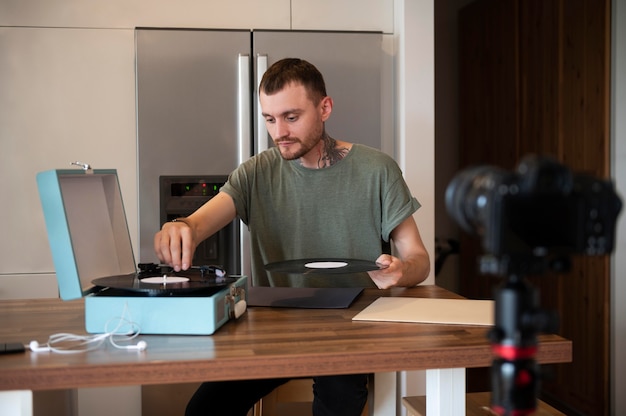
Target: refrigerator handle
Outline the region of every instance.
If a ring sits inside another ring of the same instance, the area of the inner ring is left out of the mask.
[[[251,122],[251,98],[252,92],[250,86],[250,56],[240,54],[238,58],[238,90],[237,111],[238,163],[241,164],[252,156]],[[251,278],[251,266],[250,237],[246,226],[240,223],[239,225],[240,243],[240,260],[241,274]]]
[[[252,155],[251,142],[251,132],[250,130],[251,118],[250,114],[251,108],[250,68],[250,59],[249,55],[245,55],[239,54],[238,61],[238,89],[237,112],[238,164],[242,163]]]
[[[256,64],[256,83],[255,88],[257,91],[256,97],[257,101],[256,130],[255,132],[257,153],[260,153],[268,148],[268,134],[265,123],[265,120],[261,113],[260,98],[260,92],[258,89],[262,78],[268,67],[268,55],[257,55]]]

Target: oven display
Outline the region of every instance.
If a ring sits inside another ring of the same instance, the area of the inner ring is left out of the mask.
[[[199,196],[203,197],[211,196],[215,196],[219,191],[220,185],[212,183],[200,182],[186,182],[184,183],[172,183],[170,191],[172,196],[178,197]]]

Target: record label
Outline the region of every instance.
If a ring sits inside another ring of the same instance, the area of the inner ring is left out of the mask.
[[[366,272],[381,269],[374,261],[354,259],[332,258],[312,258],[310,259],[301,259],[282,261],[270,263],[265,265],[265,269],[270,272],[276,272],[300,274],[345,274]]]
[[[305,267],[315,269],[327,269],[345,267],[349,264],[347,262],[333,261],[316,261],[314,262],[310,262],[305,264]]]
[[[165,285],[169,284],[180,283],[188,282],[190,279],[186,277],[178,276],[170,276],[164,275],[161,277],[149,277],[140,279],[142,283],[157,284],[161,284]]]

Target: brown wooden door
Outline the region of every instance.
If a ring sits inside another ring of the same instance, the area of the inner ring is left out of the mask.
[[[462,168],[474,164],[492,164],[512,170],[523,156],[530,153],[552,155],[575,171],[583,171],[608,178],[610,170],[609,148],[610,0],[477,0],[463,9],[459,15],[460,85],[460,159]],[[566,274],[550,273],[530,278],[530,283],[540,291],[542,308],[558,311],[561,321],[559,334],[574,341],[574,363],[546,368],[548,379],[543,381],[542,397],[568,414],[609,415],[610,317],[610,272],[608,258],[574,258],[572,271]],[[480,241],[464,234],[461,238],[461,295],[473,298],[490,298],[500,278],[480,275],[476,268]],[[468,387],[476,390],[485,388],[485,372],[469,372]]]

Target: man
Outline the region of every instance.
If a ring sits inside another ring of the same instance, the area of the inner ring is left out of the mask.
[[[289,58],[276,62],[265,73],[259,87],[262,113],[275,146],[245,162],[232,173],[220,193],[188,217],[166,224],[155,237],[155,250],[161,262],[169,264],[177,271],[189,268],[196,245],[238,217],[249,227],[251,240],[252,281],[254,285],[277,286],[353,286],[387,288],[394,286],[413,286],[423,281],[429,273],[429,258],[412,215],[419,207],[417,200],[412,197],[397,165],[389,156],[365,146],[334,139],[325,132],[325,122],[332,112],[333,101],[326,93],[323,77],[314,66],[303,60]],[[244,415],[262,397],[287,380],[254,380],[248,381],[203,383],[187,406],[187,415]],[[349,375],[342,376],[314,377],[314,416],[360,416],[367,397],[367,375]],[[273,261],[313,258],[338,258],[375,259],[380,269],[359,274],[305,275],[266,272],[263,266]],[[384,241],[393,240],[397,256],[384,252]]]

